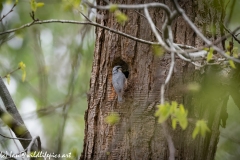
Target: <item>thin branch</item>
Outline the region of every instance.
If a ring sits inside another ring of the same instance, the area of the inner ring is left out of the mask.
[[[10,72],[4,76],[3,77],[3,78],[7,78],[7,75],[10,75],[20,69],[20,67],[18,67],[18,68]]]
[[[183,60],[191,63],[197,67],[203,67],[203,65],[200,65],[192,61],[192,59],[189,59],[185,57],[177,52],[175,53],[177,54],[179,58]],[[180,50],[183,51],[178,45],[174,44],[173,43],[174,47],[175,47]],[[190,57],[190,58],[194,57],[190,55],[190,53],[188,54]],[[199,52],[196,52],[191,54],[195,54],[194,55],[198,53]]]
[[[219,53],[226,58],[230,59],[236,62],[240,63],[240,60],[230,56],[226,54],[225,53],[225,52],[212,43],[212,42],[205,37],[193,23],[185,13],[185,12],[179,5],[176,0],[174,0],[174,5],[176,9],[181,15],[184,19],[189,25],[193,30],[206,44],[210,46]]]
[[[155,25],[152,20],[149,14],[147,7],[145,7],[144,10],[145,15],[149,23],[152,30],[155,35],[155,36],[157,39],[160,45],[164,47],[164,49],[166,45],[163,41],[161,37],[158,33],[156,29]]]
[[[181,8],[176,1],[174,1],[175,7],[179,14],[180,13],[182,15],[185,20],[190,26],[197,34],[208,46],[213,47],[213,49],[220,53],[220,54],[226,58],[230,59],[236,62],[240,63],[240,60],[225,54],[225,52],[219,48],[213,43],[206,38],[191,21],[186,15],[183,9],[181,9]],[[171,10],[164,4],[160,3],[148,3],[148,4],[130,5],[118,5],[117,3],[117,7],[120,9],[144,9],[150,7],[159,7],[165,10],[169,18],[172,19],[176,16],[177,12],[173,12],[169,14],[167,13]],[[105,10],[109,9],[114,5],[100,6],[95,6],[92,4],[88,2],[84,2],[87,4],[91,7]],[[162,45],[167,51],[172,52],[162,41],[159,41],[159,37],[157,37],[158,40],[160,45]],[[151,23],[149,22],[152,28],[155,28],[154,25],[155,27],[154,23]],[[147,16],[148,21],[150,20],[146,13],[145,12],[146,18]],[[155,32],[156,28],[152,31]],[[165,21],[166,23],[164,24],[167,24],[167,21]]]
[[[236,28],[231,32],[231,34],[229,33],[216,40],[211,43],[215,45],[216,45],[220,43],[224,40],[232,36],[232,34],[235,34],[240,28],[240,26]],[[189,49],[184,51],[184,52],[191,53],[191,52],[195,52],[200,51],[205,49],[203,48],[208,48],[212,46],[210,45],[207,44],[207,45],[197,48],[192,47],[194,48],[187,48],[185,49]],[[180,48],[186,48],[183,46],[179,46],[182,44],[178,44],[178,46],[182,47]],[[236,34],[235,36],[237,36]]]
[[[167,140],[169,151],[169,160],[175,160],[175,148],[171,135],[170,135],[168,130],[167,127],[166,121],[162,123],[162,126],[164,134]]]
[[[7,111],[18,121],[25,126],[25,125],[21,117],[13,100],[6,86],[3,81],[2,77],[0,77],[0,96],[2,100]]]
[[[115,30],[111,28],[98,24],[99,23],[85,21],[83,22],[79,21],[67,20],[49,19],[51,20],[34,21],[30,23],[25,24],[18,28],[12,29],[2,32],[0,32],[0,35],[2,35],[14,32],[31,26],[33,25],[49,23],[65,23],[76,24],[91,25],[105,29],[112,32],[123,36],[136,41],[146,44],[154,45],[158,45],[158,43],[144,40],[127,34],[120,31]]]
[[[18,144],[17,143],[15,139],[13,139],[13,141],[18,151],[19,153],[20,151],[20,149]],[[13,137],[13,135],[9,127],[8,129],[9,131],[11,136]],[[23,159],[23,157],[20,158]]]
[[[240,45],[240,40],[229,30],[228,30],[224,24],[223,25],[224,29],[230,34],[231,34],[235,41],[237,41]]]
[[[38,148],[39,153],[41,150],[41,141],[39,136],[35,136],[37,137],[33,138],[28,147],[27,154],[30,155],[32,155],[30,154],[32,149],[32,148],[35,143],[36,139],[37,140]],[[31,158],[31,156],[29,156],[28,160],[29,159],[30,160]]]
[[[169,72],[167,76],[165,81],[165,85],[169,82],[173,72],[175,63],[175,52],[171,52],[171,62]],[[169,34],[169,39],[166,41],[168,42],[171,49],[174,50],[175,50],[173,43],[173,37],[172,32],[171,28],[170,30],[171,26],[168,26]]]
[[[90,7],[103,10],[108,10],[115,5],[116,5],[118,9],[136,9],[153,8],[160,8],[164,10],[167,14],[168,17],[170,17],[171,13],[172,12],[168,6],[162,3],[155,3],[139,4],[135,4],[137,5],[131,4],[126,4],[128,5],[120,4],[114,4],[103,6],[96,6],[91,3],[90,3],[86,1],[83,2],[85,3]]]
[[[102,25],[95,22],[85,22],[69,20],[63,20],[53,19],[49,19],[51,20],[34,21],[30,23],[25,24],[18,28],[12,29],[2,32],[0,32],[0,35],[8,34],[25,28],[29,27],[33,25],[51,23],[67,23],[74,24],[91,25],[105,29],[109,31],[120,35],[133,40],[139,42],[150,45],[160,45],[159,43],[155,42],[149,41],[135,37],[125,33],[113,29]],[[189,49],[189,50],[182,51],[178,51],[179,55],[180,54],[188,52],[196,52],[212,45],[208,45],[198,48],[198,49],[194,47],[187,45],[179,44],[175,44],[182,48]],[[217,40],[212,44],[217,44],[223,39],[224,39],[231,35],[229,34],[227,35],[226,35],[219,40]],[[165,50],[171,52],[172,50],[168,47],[166,46],[167,45],[163,46]],[[240,27],[238,27],[231,33],[234,33],[240,29]],[[230,59],[235,59],[231,57],[230,57]]]
[[[12,139],[20,140],[24,140],[31,141],[33,139],[20,138],[9,137],[0,133],[0,137],[1,136],[5,138]]]
[[[168,131],[166,122],[163,122],[162,125],[164,133],[168,143],[169,153],[169,160],[175,160],[175,147],[171,136]],[[165,90],[165,86],[168,82],[169,83],[171,77],[174,69],[175,61],[175,52],[171,52],[171,62],[169,71],[165,81],[165,84],[161,86],[164,88],[161,90]],[[168,31],[169,35],[168,34],[169,39],[167,41],[169,45],[172,50],[175,50],[173,43],[173,37],[172,33],[171,26],[169,26],[167,27]],[[164,103],[164,100],[160,100],[163,101]]]
[[[1,19],[0,20],[1,21],[9,14],[11,13],[16,5],[16,3],[15,3],[7,14],[3,15]]]
[[[163,132],[166,138],[168,143],[169,153],[169,160],[174,160],[175,158],[175,149],[174,144],[172,138],[169,134],[169,132],[167,128],[166,122],[163,122],[161,125],[163,129]],[[175,55],[173,51],[171,53],[171,63],[170,67],[169,72],[166,79],[164,84],[161,85],[161,100],[160,98],[161,104],[164,104],[164,96],[165,86],[169,81],[173,72],[175,61],[174,55],[175,57]],[[146,8],[145,6],[144,11],[145,15],[151,27],[151,29],[153,32],[159,43],[163,45],[163,46],[167,46],[166,45],[163,41],[161,37],[157,31],[155,26],[149,14],[147,6]],[[173,43],[173,38],[172,33],[170,28],[168,39],[169,45],[171,50],[175,50],[175,49],[171,43]]]

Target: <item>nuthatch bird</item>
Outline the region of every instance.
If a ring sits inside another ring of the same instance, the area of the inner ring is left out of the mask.
[[[124,86],[125,84],[126,78],[122,71],[122,67],[120,66],[114,66],[114,67],[112,71],[112,83],[116,93],[117,93],[118,97],[118,102],[122,102],[123,99],[122,98],[124,90]]]

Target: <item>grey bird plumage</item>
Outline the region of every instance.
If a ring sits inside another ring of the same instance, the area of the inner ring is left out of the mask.
[[[122,67],[120,66],[114,66],[113,70],[112,71],[112,83],[116,93],[117,93],[118,97],[118,101],[121,102],[122,102],[123,98],[122,98],[124,90],[124,86],[126,79],[126,78],[122,71]]]

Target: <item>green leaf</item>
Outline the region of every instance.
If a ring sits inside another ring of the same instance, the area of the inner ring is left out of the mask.
[[[7,4],[12,4],[12,0],[7,0],[6,3]]]
[[[75,1],[70,4],[72,4],[74,8],[78,8],[80,6],[81,2],[81,0],[73,0]]]
[[[238,47],[234,47],[232,51],[233,52],[233,56],[234,58],[238,58]]]
[[[34,12],[36,12],[37,8],[40,7],[44,6],[44,3],[42,2],[38,2],[38,3],[34,0],[30,0],[31,10]]]
[[[228,51],[225,53],[230,56],[230,52]]]
[[[207,62],[208,62],[212,59],[213,55],[213,49],[211,47],[210,49],[207,56]]]
[[[187,127],[188,123],[187,117],[188,113],[188,110],[187,112],[182,104],[181,105],[180,103],[179,108],[180,109],[176,110],[175,115],[177,119],[179,122],[179,124],[184,131]]]
[[[115,12],[118,8],[118,5],[116,4],[111,4],[110,7],[109,11],[111,12]]]
[[[233,61],[234,60],[229,60],[229,65],[234,69],[236,69],[236,67]]]
[[[176,101],[172,101],[171,104],[172,112],[175,112],[178,107],[178,103]]]
[[[32,10],[34,13],[37,9],[37,2],[36,4],[35,0],[30,0],[31,11]]]
[[[127,15],[126,15],[120,11],[118,10],[116,11],[115,12],[115,16],[117,20],[120,24],[124,24],[128,19]]]
[[[20,70],[21,68],[22,71],[22,80],[24,83],[26,76],[26,69],[25,71],[26,66],[22,61],[18,64]]]
[[[170,117],[171,111],[171,105],[170,107],[169,103],[164,103],[166,104],[162,104],[158,106],[158,109],[155,114],[156,117],[159,117],[158,122],[161,123],[168,119],[169,115]]]
[[[176,118],[172,118],[172,127],[175,131],[176,128],[177,120]]]
[[[210,130],[207,125],[206,122],[207,121],[201,120],[200,121],[200,128],[201,136],[204,137],[205,137],[206,132],[210,132]]]
[[[172,122],[172,126],[174,130],[175,129],[178,121],[180,126],[184,131],[187,128],[188,124],[188,120],[187,118],[188,112],[181,103],[179,106],[178,103],[176,101],[172,101],[171,104],[171,105],[168,103],[162,104],[158,106],[158,109],[155,114],[156,117],[159,117],[158,120],[159,123],[161,123],[168,119],[171,115]]]
[[[154,54],[157,56],[161,57],[164,53],[164,49],[160,46],[158,45],[152,45],[152,49]]]
[[[205,137],[206,133],[206,132],[210,132],[210,130],[207,125],[206,123],[207,122],[203,120],[199,120],[196,122],[196,126],[194,130],[192,136],[194,140],[195,138],[200,131],[201,136],[204,137]]]
[[[188,121],[187,118],[182,118],[184,119],[180,119],[179,122],[180,125],[183,130],[185,130],[186,129],[188,125]]]
[[[78,155],[78,149],[75,147],[74,146],[71,150],[71,156],[72,158],[77,159]]]
[[[24,71],[26,67],[26,65],[21,61],[22,62],[19,62],[18,66],[20,67],[18,68]]]
[[[119,122],[120,118],[118,113],[111,113],[110,115],[105,118],[105,122],[111,125],[113,125]]]
[[[44,6],[44,3],[40,2],[38,3],[36,3],[37,8]]]
[[[24,82],[26,78],[26,71],[24,70],[22,74],[22,81]]]
[[[6,75],[8,86],[10,83],[10,74],[8,74]]]
[[[195,139],[199,132],[200,128],[196,126],[194,129],[193,133],[192,134],[192,138]]]

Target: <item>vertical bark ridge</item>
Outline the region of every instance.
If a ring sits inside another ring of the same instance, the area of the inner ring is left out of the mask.
[[[161,84],[163,84],[168,73],[170,62],[171,62],[169,52],[161,57],[156,56],[152,52],[151,46],[139,43],[101,29],[96,28],[97,38],[91,79],[90,84],[90,93],[89,106],[85,116],[86,124],[84,149],[82,159],[157,159],[166,160],[169,156],[167,143],[161,127],[154,116],[156,105],[159,101]],[[188,128],[184,131],[178,126],[175,131],[171,129],[171,120],[167,121],[169,133],[173,138],[176,149],[176,159],[182,160],[203,159],[209,159],[213,158],[219,133],[218,129],[220,117],[218,112],[213,116],[212,112],[218,109],[221,111],[222,102],[207,104],[202,103],[198,104],[194,104],[192,100],[197,99],[194,94],[188,93],[185,88],[188,83],[193,81],[202,82],[205,75],[201,75],[199,71],[196,71],[194,66],[177,58],[173,76],[170,82],[166,87],[166,101],[176,101],[185,105],[189,112],[189,117],[194,121],[202,118],[209,119],[208,125],[213,130],[212,134],[207,134],[205,138],[198,137],[194,140],[190,137],[195,126],[194,122],[190,122]],[[109,18],[106,20],[97,20],[102,24],[140,38],[153,41],[156,39],[151,32],[146,19],[142,16],[132,10],[120,10],[129,16],[129,20],[123,26],[117,23],[113,13],[106,11],[97,11],[102,14]],[[204,2],[200,1],[195,1],[179,2],[189,16],[205,34],[212,38],[213,34],[209,32],[209,28],[208,24],[215,22],[208,19],[214,18],[219,19],[218,15],[216,11],[210,11],[210,15],[205,14],[206,10],[206,0]],[[111,82],[112,67],[119,62],[125,62],[128,66],[129,71],[128,86],[124,96],[125,102],[121,104],[117,103],[116,98]],[[172,26],[174,35],[174,42],[184,44],[198,46],[202,45],[203,43],[185,22],[182,17],[178,17],[174,22]],[[161,29],[164,19],[165,14],[162,10],[151,8],[149,12],[157,27]],[[104,120],[112,111],[117,112],[120,117],[119,123],[113,126],[108,125]],[[152,2],[151,0],[145,1],[120,0],[111,3],[132,4]],[[173,8],[171,1],[166,1],[167,5]],[[97,4],[103,5],[102,1],[98,0]],[[219,25],[216,25],[216,31],[219,32]],[[212,109],[207,111],[206,106]],[[216,106],[214,109],[211,105]],[[210,151],[209,155],[205,154]],[[219,37],[218,33],[215,37]]]

